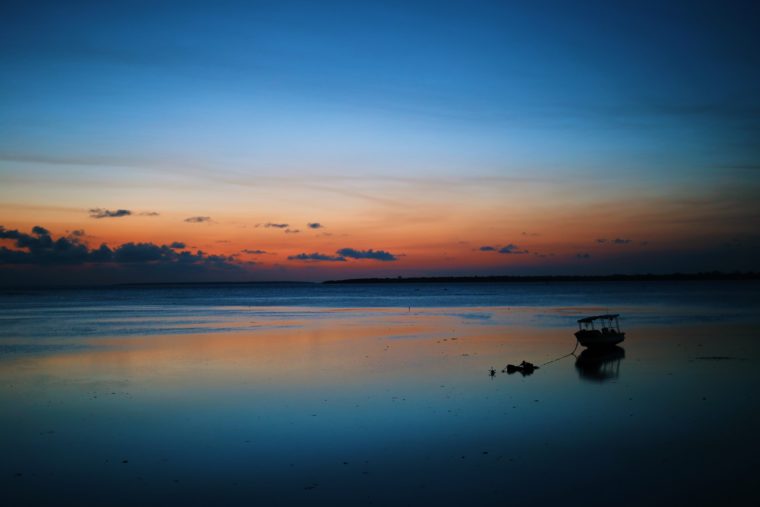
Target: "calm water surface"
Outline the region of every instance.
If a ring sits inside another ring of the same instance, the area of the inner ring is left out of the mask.
[[[753,482],[760,463],[760,368],[760,285],[748,283],[563,284],[412,286],[299,286],[171,288],[6,292],[0,296],[0,486],[4,505],[291,505],[298,503],[333,505],[470,505],[476,502],[531,502],[539,505],[754,504]],[[600,356],[573,349],[576,317],[607,311],[621,312],[628,336],[622,347]],[[531,376],[507,375],[499,370],[524,359],[544,366]]]

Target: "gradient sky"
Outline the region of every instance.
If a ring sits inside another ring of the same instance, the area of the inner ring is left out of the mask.
[[[5,2],[0,10],[0,270],[4,284],[195,280],[316,280],[362,276],[491,274],[587,274],[760,269],[760,8],[756,2],[392,2],[139,2]]]

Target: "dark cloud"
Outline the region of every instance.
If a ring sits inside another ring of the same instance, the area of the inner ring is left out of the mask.
[[[295,234],[300,233],[300,230],[298,229],[286,229],[284,232],[287,234]]]
[[[268,228],[274,228],[285,229],[289,227],[289,224],[285,223],[267,223],[263,225],[263,227]]]
[[[591,256],[592,255],[587,252],[581,252],[576,254],[576,257],[580,259],[589,259]]]
[[[96,219],[109,218],[114,218],[128,216],[132,215],[132,211],[124,209],[111,210],[100,208],[93,208],[89,210],[89,216]]]
[[[67,264],[145,264],[166,266],[177,265],[222,268],[238,268],[232,257],[217,255],[208,255],[201,251],[194,253],[188,251],[176,252],[175,248],[185,248],[183,243],[175,242],[168,246],[149,243],[126,243],[114,249],[104,244],[92,250],[76,236],[60,237],[54,240],[48,230],[37,225],[33,228],[30,235],[16,230],[8,230],[0,225],[0,239],[9,239],[14,241],[16,250],[0,246],[0,264],[58,265]]]
[[[288,260],[307,261],[316,261],[345,262],[346,258],[342,256],[334,256],[326,254],[316,253],[309,253],[311,254],[303,253],[288,257]]]
[[[529,253],[528,250],[520,250],[518,246],[513,244],[509,244],[498,249],[498,253],[503,254],[524,254]]]
[[[497,252],[501,254],[526,254],[530,252],[525,249],[521,250],[517,245],[511,243],[501,247],[491,245],[481,246],[478,250],[482,252]]]
[[[205,216],[194,216],[192,217],[187,218],[183,221],[190,223],[200,223],[209,222],[211,221],[211,217]]]
[[[17,250],[13,250],[4,246],[0,248],[0,264],[75,264],[89,261],[89,252],[87,247],[75,237],[61,237],[54,241],[48,230],[40,226],[33,227],[31,235],[15,230],[8,230],[0,225],[0,239],[9,239],[14,241]]]
[[[267,253],[266,251],[258,249],[245,249],[240,252],[252,255],[262,255]]]
[[[165,245],[161,246],[151,243],[134,243],[130,242],[122,245],[113,251],[113,260],[116,262],[128,263],[139,262],[152,262],[164,260],[176,254],[171,248]]]
[[[595,241],[599,244],[604,244],[623,245],[631,243],[632,241],[631,239],[627,239],[621,238],[617,237],[619,238],[612,239],[600,238]]]
[[[177,241],[170,243],[169,247],[173,249],[182,249],[186,248],[186,244],[182,242],[175,242]]]
[[[317,222],[313,222],[315,223],[308,223],[307,226],[308,228],[313,229],[317,229],[324,228],[324,227],[321,223]]]
[[[78,230],[73,230],[68,232],[69,236],[72,237],[77,237],[77,238],[86,236],[85,235],[85,231],[82,229],[76,229]]]
[[[149,211],[147,212],[143,212],[139,213],[139,215],[144,216],[148,216],[152,217],[159,216],[160,214],[160,213],[153,211]]]
[[[356,250],[352,248],[343,248],[336,252],[339,256],[356,259],[371,259],[381,261],[396,261],[398,256],[382,250]]]

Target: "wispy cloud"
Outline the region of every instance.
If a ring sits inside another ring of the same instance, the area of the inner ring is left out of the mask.
[[[89,211],[89,216],[96,219],[109,218],[116,218],[121,217],[128,216],[132,215],[132,211],[124,209],[111,210],[100,208],[90,208]]]
[[[315,253],[303,253],[291,256],[288,257],[288,260],[302,261],[331,262],[345,262],[347,258],[337,255],[335,256],[331,255],[314,252]]]
[[[198,223],[211,222],[211,217],[207,216],[192,216],[194,217],[189,217],[184,220],[185,222],[192,223]]]
[[[632,239],[626,239],[618,237],[614,239],[600,238],[596,240],[596,243],[600,244],[623,245],[632,243]]]
[[[508,245],[501,247],[498,251],[499,254],[526,254],[530,252],[525,249],[520,249],[517,245],[513,244],[508,244]]]
[[[244,249],[240,252],[245,253],[251,255],[262,255],[267,253],[266,251],[258,249]]]
[[[482,252],[496,252],[500,254],[526,254],[530,252],[526,249],[521,249],[515,244],[510,243],[504,246],[497,246],[487,245],[479,247],[478,250]]]
[[[335,252],[339,255],[347,258],[360,259],[369,259],[381,261],[397,261],[397,256],[389,252],[381,250],[375,250],[371,249],[367,250],[358,250],[351,248],[344,248]]]

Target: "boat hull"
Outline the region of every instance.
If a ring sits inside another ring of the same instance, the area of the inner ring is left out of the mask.
[[[620,343],[624,340],[625,336],[624,332],[609,331],[604,333],[599,330],[580,330],[575,333],[576,338],[581,345],[585,347],[611,347]]]

